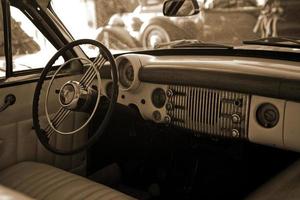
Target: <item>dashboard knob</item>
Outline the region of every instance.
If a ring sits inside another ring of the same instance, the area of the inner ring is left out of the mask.
[[[235,137],[239,137],[240,133],[237,129],[232,129],[232,136]]]
[[[174,94],[174,92],[170,89],[168,89],[166,93],[167,97],[169,97],[169,98],[173,96]]]
[[[164,118],[165,123],[170,124],[172,120],[170,116],[168,115],[167,114]]]
[[[161,113],[158,111],[154,111],[152,115],[154,120],[156,121],[160,121],[161,119]]]
[[[232,116],[232,122],[235,123],[240,123],[241,122],[241,118],[239,114],[232,114],[231,118]]]
[[[170,102],[166,104],[166,110],[170,111],[173,110],[174,107],[172,103],[171,104]]]
[[[269,103],[265,103],[265,104],[260,105],[258,109],[257,108],[256,116],[257,122],[262,126],[266,128],[272,128],[276,126],[278,124],[280,116],[279,112],[276,106],[273,106],[275,105]]]

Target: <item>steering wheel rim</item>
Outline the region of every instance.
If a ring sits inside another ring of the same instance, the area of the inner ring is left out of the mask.
[[[104,132],[106,128],[109,123],[117,101],[118,95],[118,80],[117,69],[114,57],[110,52],[104,45],[97,41],[89,39],[81,39],[69,43],[56,52],[46,65],[41,74],[36,87],[33,100],[32,114],[33,118],[33,126],[38,138],[43,146],[48,150],[53,153],[60,155],[71,155],[79,153],[87,149],[93,145],[99,138]],[[56,60],[66,52],[80,45],[92,45],[99,48],[99,54],[102,54],[106,60],[110,63],[111,69],[112,78],[113,86],[113,90],[107,112],[106,113],[102,122],[99,126],[96,132],[90,137],[86,143],[82,145],[75,149],[67,150],[58,149],[50,145],[49,140],[45,131],[41,128],[39,120],[39,103],[41,91],[47,76]]]

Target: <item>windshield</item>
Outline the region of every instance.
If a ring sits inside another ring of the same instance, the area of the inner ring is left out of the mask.
[[[200,7],[200,13],[193,16],[183,17],[164,17],[162,11],[164,0],[63,0],[52,0],[51,5],[57,15],[65,25],[75,39],[79,39],[86,38],[95,39],[101,42],[111,50],[116,51],[122,51],[146,49],[153,49],[159,44],[178,40],[187,39],[199,40],[203,42],[216,43],[235,45],[241,45],[243,41],[269,37],[289,37],[296,38],[300,37],[300,0],[197,0]]]

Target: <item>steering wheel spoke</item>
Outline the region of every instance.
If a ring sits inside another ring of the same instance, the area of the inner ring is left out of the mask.
[[[66,109],[62,107],[60,107],[60,108],[52,118],[49,123],[45,130],[47,134],[48,138],[57,130],[55,129],[58,129],[63,122],[71,112],[71,111]]]
[[[79,82],[86,88],[90,86],[96,76],[96,72],[97,73],[94,69],[94,67],[98,70],[102,69],[101,68],[107,61],[100,53],[96,58],[92,64],[94,66],[90,66]]]

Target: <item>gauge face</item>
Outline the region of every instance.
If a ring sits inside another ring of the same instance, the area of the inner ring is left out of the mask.
[[[269,103],[265,103],[265,104],[260,105],[258,109],[256,114],[257,122],[262,126],[266,128],[271,128],[275,127],[278,123],[279,119],[280,118],[278,109],[273,105]]]
[[[134,80],[134,71],[133,67],[129,61],[128,60],[124,60],[124,61],[120,63],[119,68],[119,78],[121,85],[125,88],[129,88],[132,84]]]
[[[153,91],[151,99],[153,104],[156,108],[161,108],[165,105],[166,99],[166,94],[164,90],[160,88],[157,88]]]

